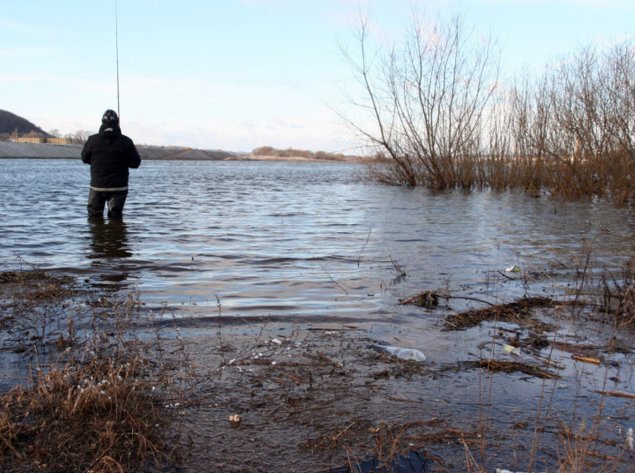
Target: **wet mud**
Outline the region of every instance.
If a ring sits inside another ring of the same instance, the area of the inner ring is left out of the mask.
[[[187,335],[200,362],[203,355],[203,382],[192,391],[192,403],[182,407],[181,418],[192,441],[190,465],[207,465],[211,457],[217,459],[213,466],[216,471],[327,471],[339,465],[378,459],[387,463],[396,456],[417,450],[431,460],[428,471],[468,471],[478,465],[490,471],[497,467],[526,468],[531,463],[537,471],[554,468],[571,450],[587,448],[589,469],[604,466],[610,457],[614,471],[628,471],[634,456],[625,445],[626,426],[633,422],[633,410],[628,400],[615,399],[605,404],[602,395],[589,396],[588,386],[575,386],[569,370],[533,360],[520,361],[485,358],[448,363],[435,360],[423,363],[401,360],[370,348],[377,341],[367,337],[364,330],[319,331],[273,324],[257,335],[230,329],[220,335],[230,348],[220,351],[220,340],[210,346],[208,336]],[[474,460],[472,465],[466,464],[466,455]],[[514,395],[529,390],[532,395]]]

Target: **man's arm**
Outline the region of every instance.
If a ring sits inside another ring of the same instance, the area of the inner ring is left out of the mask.
[[[128,164],[127,162],[129,168],[133,168],[135,169],[139,167],[141,163],[141,159],[139,154],[132,140],[128,139],[127,147],[126,152],[127,158]]]
[[[81,152],[81,157],[82,161],[86,164],[90,164],[91,163],[92,155],[92,150],[93,146],[91,138],[89,136],[89,138],[84,145]]]

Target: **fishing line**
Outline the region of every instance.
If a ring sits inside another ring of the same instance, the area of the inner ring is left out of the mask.
[[[120,118],[120,98],[119,75],[119,64],[118,41],[118,19],[117,4],[117,0],[115,0],[115,35],[116,57],[116,75],[117,97],[117,113]]]

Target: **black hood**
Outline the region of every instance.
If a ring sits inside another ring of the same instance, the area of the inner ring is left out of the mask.
[[[108,140],[115,138],[121,135],[121,130],[119,125],[113,124],[102,124],[99,129],[99,135]]]

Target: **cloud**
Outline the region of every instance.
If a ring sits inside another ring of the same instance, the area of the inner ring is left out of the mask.
[[[281,148],[291,147],[316,150],[338,151],[347,148],[346,135],[328,112],[313,114],[299,114],[282,119],[274,116],[257,119],[229,119],[225,117],[212,115],[196,120],[178,120],[170,121],[149,115],[140,118],[129,115],[122,125],[123,130],[136,142],[145,144],[186,146],[205,149],[222,149],[230,151],[250,151],[259,146],[268,145]]]
[[[249,6],[256,6],[260,7],[267,6],[265,7],[273,6],[271,7],[279,6],[285,3],[289,3],[291,0],[239,0],[239,3]]]
[[[66,83],[68,78],[60,77],[59,75],[51,74],[0,74],[0,83],[4,82],[7,83],[22,83],[26,82],[33,83]]]

